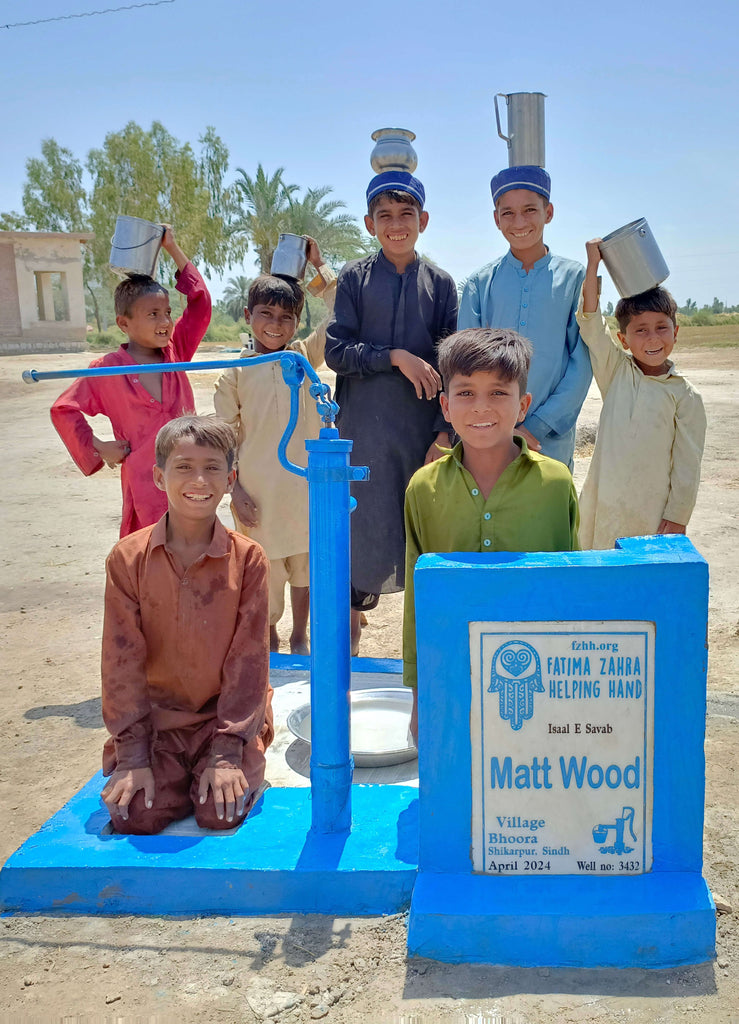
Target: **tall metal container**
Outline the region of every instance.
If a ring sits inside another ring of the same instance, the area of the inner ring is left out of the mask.
[[[545,167],[545,133],[544,102],[546,94],[534,92],[528,93],[496,94],[494,98],[498,135],[507,142],[509,157],[509,166],[533,165]],[[502,130],[497,96],[505,97],[507,108],[507,136]]]

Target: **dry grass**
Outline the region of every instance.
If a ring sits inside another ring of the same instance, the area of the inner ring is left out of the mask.
[[[739,346],[739,324],[726,324],[724,325],[702,327],[682,326],[679,332],[679,343],[681,350],[687,351],[706,348],[723,348]]]

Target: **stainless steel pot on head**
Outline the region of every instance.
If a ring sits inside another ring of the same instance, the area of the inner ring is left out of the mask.
[[[622,298],[633,296],[658,286],[669,276],[669,269],[659,248],[649,226],[644,218],[639,218],[605,236],[601,241],[599,247],[604,264]]]
[[[304,277],[307,264],[308,240],[303,236],[287,233],[281,233],[278,239],[278,244],[273,255],[270,272],[274,275],[278,274],[291,277],[301,281]]]
[[[123,277],[131,273],[143,274],[154,277],[158,258],[165,229],[162,224],[156,224],[141,218],[118,215],[109,260],[111,271]]]

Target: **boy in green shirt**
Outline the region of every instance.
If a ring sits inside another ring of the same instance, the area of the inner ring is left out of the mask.
[[[570,472],[561,462],[529,450],[524,437],[515,434],[516,426],[524,420],[532,399],[526,389],[531,352],[529,341],[510,329],[469,328],[444,339],[438,347],[439,367],[444,389],[440,397],[442,412],[460,440],[443,458],[420,468],[411,479],[405,497],[406,573],[403,638],[404,684],[416,688],[416,648],[413,570],[421,553],[578,550],[579,514],[576,493]],[[414,689],[414,707],[411,727],[415,737],[416,703]]]

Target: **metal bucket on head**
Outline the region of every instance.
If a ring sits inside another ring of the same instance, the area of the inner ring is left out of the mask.
[[[154,277],[159,253],[165,230],[163,226],[137,217],[118,215],[116,222],[109,262],[112,271],[122,277],[132,273],[143,274]]]
[[[281,233],[278,239],[278,243],[272,258],[270,273],[274,275],[278,274],[299,280],[303,279],[307,264],[308,241],[304,236],[288,233]]]
[[[523,166],[530,165],[545,167],[544,101],[547,94],[535,92],[529,93],[495,94],[494,99],[498,135],[507,142],[509,157],[509,166]],[[497,100],[499,96],[505,97],[507,106],[507,136],[502,130]]]
[[[375,144],[370,157],[372,167],[376,174],[392,170],[405,171],[412,174],[417,166],[417,155],[412,145],[416,137],[415,133],[409,130],[397,128],[385,128],[374,131],[371,137]]]
[[[622,298],[633,296],[658,286],[669,276],[669,269],[645,219],[639,218],[605,236],[599,244],[602,259],[614,284]]]

